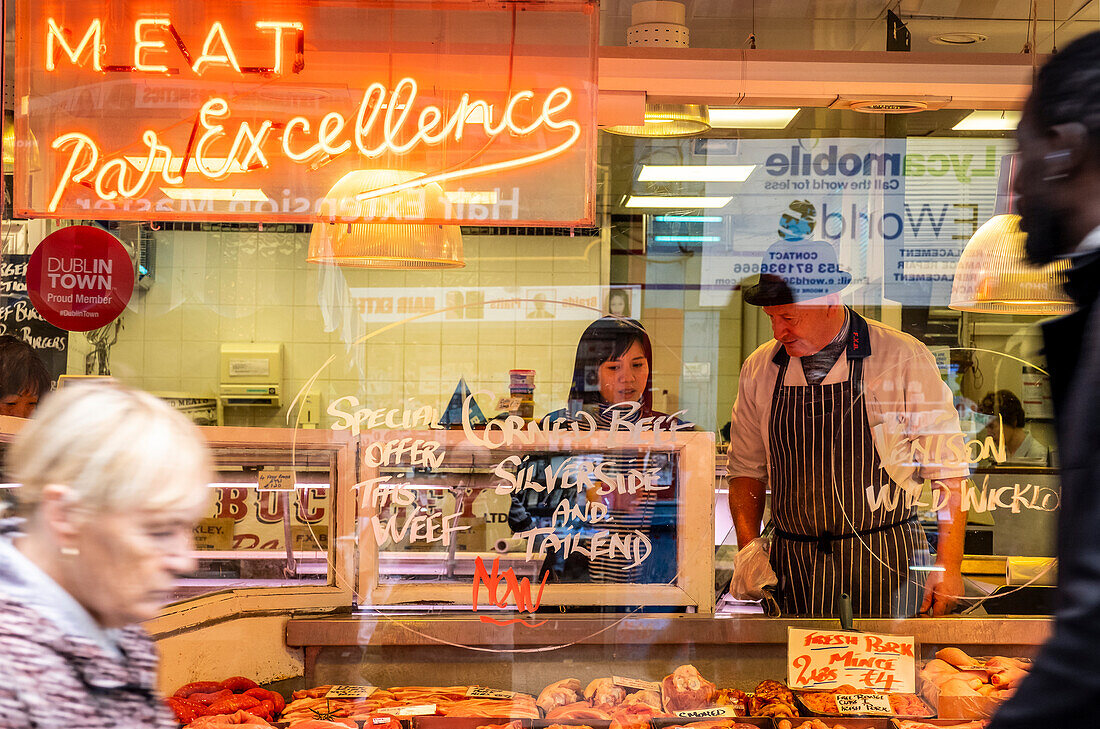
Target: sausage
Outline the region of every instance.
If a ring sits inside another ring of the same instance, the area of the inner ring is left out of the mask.
[[[215,692],[222,688],[221,683],[216,681],[200,681],[186,684],[178,689],[172,696],[176,698],[186,698],[195,693],[204,693]]]
[[[253,688],[244,691],[244,694],[260,699],[261,701],[270,700],[274,707],[274,714],[281,714],[285,706],[285,701],[281,694],[267,689],[259,688]]]
[[[236,676],[225,679],[220,683],[220,687],[229,689],[235,693],[242,693],[250,689],[259,687],[259,685],[254,681],[245,677],[239,676]]]
[[[209,706],[208,711],[209,715],[224,714],[232,714],[239,711],[246,711],[251,709],[260,705],[260,700],[254,697],[241,694],[242,695],[234,695]]]
[[[206,707],[200,704],[176,697],[168,697],[166,702],[173,712],[180,723],[185,725],[190,723],[200,716],[206,715]]]
[[[208,706],[229,697],[233,695],[232,691],[228,689],[221,689],[210,693],[194,693],[187,697],[187,700]]]

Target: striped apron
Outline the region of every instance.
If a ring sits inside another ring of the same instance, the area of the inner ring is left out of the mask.
[[[850,377],[842,383],[797,386],[783,385],[790,358],[781,346],[773,361],[780,367],[773,394],[769,434],[769,476],[772,493],[772,519],[777,531],[770,558],[778,578],[779,603],[784,614],[819,616],[838,615],[840,594],[849,594],[855,616],[906,616],[915,614],[920,606],[926,573],[910,567],[929,564],[927,540],[915,517],[915,510],[900,502],[896,509],[870,509],[864,489],[894,488],[874,445],[863,398],[863,361],[870,353],[867,323],[852,311],[847,350]]]

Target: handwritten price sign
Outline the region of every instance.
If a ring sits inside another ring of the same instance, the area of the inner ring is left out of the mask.
[[[891,692],[915,693],[915,639],[910,636],[896,636],[838,631],[825,631],[788,628],[788,685],[793,688],[830,689],[846,684]]]
[[[674,712],[676,717],[683,718],[701,720],[709,719],[730,718],[739,716],[736,710],[733,706],[723,706],[705,709],[683,710]]]
[[[837,694],[835,698],[840,714],[844,715],[893,714],[893,709],[888,696],[879,694]]]
[[[357,699],[366,698],[372,695],[378,688],[374,686],[342,685],[333,685],[326,694],[324,698],[331,699]]]
[[[468,689],[466,693],[466,697],[477,698],[506,700],[515,699],[516,692],[496,690],[485,687],[476,686]]]

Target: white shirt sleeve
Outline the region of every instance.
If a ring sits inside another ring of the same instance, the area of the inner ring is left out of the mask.
[[[770,416],[770,398],[773,382],[764,382],[767,378],[768,348],[767,344],[756,350],[745,362],[740,372],[737,396],[731,415],[730,442],[727,452],[727,470],[729,478],[748,477],[767,483],[767,459],[764,435],[767,431],[767,420]]]
[[[908,471],[922,481],[969,476],[967,445],[961,430],[951,391],[943,380],[933,355],[924,344],[908,335],[877,325],[879,343],[872,342],[872,353],[869,362],[880,356],[874,374],[865,373],[864,388],[881,423],[883,432],[881,439],[876,438],[883,464],[891,473]]]

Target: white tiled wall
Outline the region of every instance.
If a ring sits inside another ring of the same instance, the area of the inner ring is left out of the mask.
[[[269,232],[157,232],[155,281],[146,292],[136,290],[109,358],[113,376],[150,391],[213,395],[217,392],[219,345],[236,342],[282,342],[284,346],[284,403],[282,408],[230,408],[226,413],[227,425],[278,425],[286,422],[286,405],[332,354],[336,357],[313,386],[321,397],[322,414],[334,398],[354,394],[365,407],[398,407],[424,403],[442,409],[462,376],[471,388],[506,395],[509,368],[536,369],[536,414],[550,411],[564,405],[578,337],[597,312],[570,319],[528,320],[524,308],[511,320],[498,323],[437,315],[392,327],[357,345],[352,342],[387,326],[361,316],[348,294],[348,288],[405,287],[411,294],[423,287],[599,286],[607,282],[600,241],[585,237],[465,236],[465,268],[446,271],[371,271],[359,269],[327,269],[305,262],[309,234]],[[81,334],[70,337],[69,373],[83,374],[88,343]],[[488,416],[497,413],[488,396],[477,398]],[[323,414],[322,428],[333,420]]]

